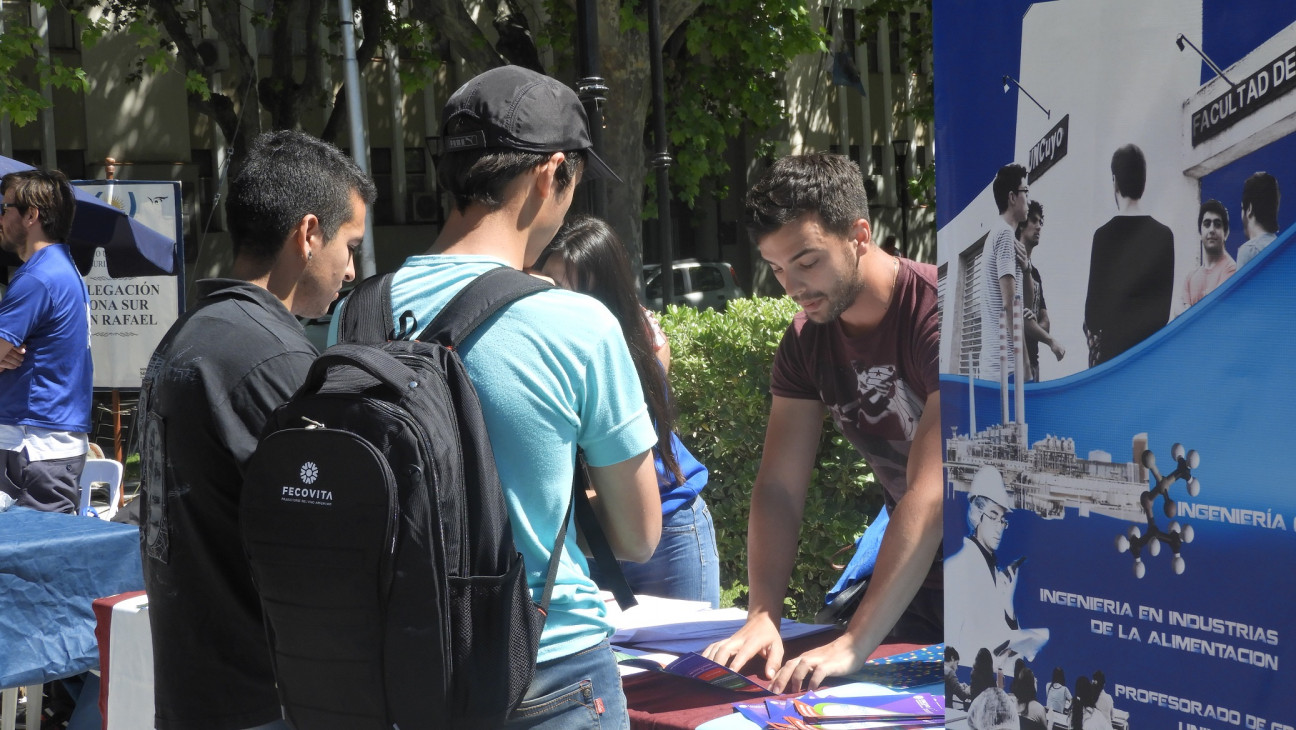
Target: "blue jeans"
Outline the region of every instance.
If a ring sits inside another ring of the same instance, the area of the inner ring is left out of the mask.
[[[629,730],[629,720],[618,668],[608,642],[604,641],[595,646],[572,655],[537,665],[534,678],[523,701],[509,718],[505,728],[530,728],[554,730]]]
[[[652,557],[645,563],[620,562],[622,572],[634,593],[661,597],[710,602],[712,608],[719,608],[719,575],[718,556],[713,519],[703,499],[699,496],[691,503],[664,517],[660,542]],[[597,566],[591,561],[591,572],[596,584],[599,580]]]

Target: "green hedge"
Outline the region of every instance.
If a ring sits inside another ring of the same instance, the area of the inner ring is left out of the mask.
[[[678,411],[678,430],[682,440],[710,471],[710,481],[703,495],[715,519],[724,603],[747,606],[746,544],[751,490],[759,465],[770,403],[769,378],[775,350],[799,306],[786,297],[731,300],[725,313],[674,306],[660,319],[673,351],[670,378]],[[883,503],[870,469],[826,417],[805,510],[797,559],[785,606],[785,616],[810,621],[840,573],[831,567],[833,553],[854,541]]]

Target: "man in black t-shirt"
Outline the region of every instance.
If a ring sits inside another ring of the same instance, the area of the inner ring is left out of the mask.
[[[288,730],[280,709],[259,602],[242,547],[238,516],[244,469],[268,415],[299,387],[317,353],[295,317],[323,316],[344,282],[354,277],[353,254],[363,238],[367,208],[375,199],[374,183],[335,147],[300,132],[281,131],[256,137],[231,180],[226,206],[235,256],[232,278],[197,282],[198,302],[167,333],[151,357],[142,385],[140,405],[142,507],[141,545],[154,652],[155,720],[157,730]]]
[[[1112,359],[1153,334],[1169,321],[1174,281],[1174,247],[1172,230],[1141,210],[1140,200],[1144,193],[1147,173],[1145,156],[1136,145],[1128,144],[1115,151],[1111,162],[1112,178],[1118,214],[1094,232],[1086,299],[1084,329],[1089,347],[1089,363],[1092,367]]]

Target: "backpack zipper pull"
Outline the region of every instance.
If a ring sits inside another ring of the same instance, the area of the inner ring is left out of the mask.
[[[326,428],[323,423],[315,421],[306,417],[302,416],[301,419],[307,423],[306,429],[309,430]]]

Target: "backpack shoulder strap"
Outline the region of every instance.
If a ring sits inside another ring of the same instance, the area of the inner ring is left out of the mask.
[[[380,343],[395,338],[391,299],[391,284],[394,274],[389,273],[368,278],[355,287],[346,299],[339,322],[337,342]]]
[[[589,486],[588,467],[582,451],[578,450],[574,475],[573,494],[577,527],[583,535],[601,575],[599,587],[610,591],[623,611],[637,605],[637,600],[617,560],[586,491]]]
[[[599,569],[601,581],[600,587],[612,592],[621,609],[626,610],[639,604],[618,562],[586,492],[589,485],[586,463],[582,452],[578,450],[574,473],[571,499],[557,535],[547,568],[545,584],[539,604],[541,613],[546,615],[557,574],[568,525],[574,512],[576,525],[583,535]]]
[[[510,267],[501,267],[484,273],[468,284],[449,301],[417,339],[426,342],[434,342],[453,348],[460,344],[479,326],[504,306],[523,297],[553,287],[548,283]],[[565,543],[566,532],[574,510],[580,509],[577,493],[583,498],[583,470],[578,463],[572,498],[555,539],[546,571],[546,579],[538,606],[541,613],[546,615]],[[601,540],[606,546],[606,537]]]
[[[554,287],[548,283],[510,267],[500,267],[486,272],[470,282],[453,297],[417,339],[424,342],[436,342],[450,348],[456,347],[487,319],[504,306],[527,295]]]

